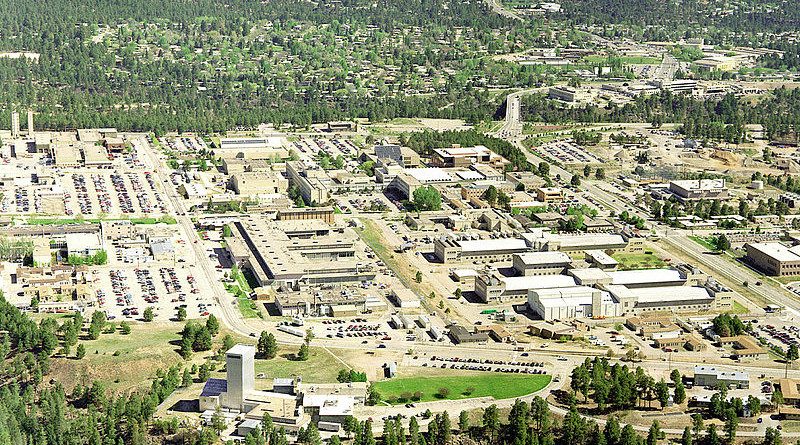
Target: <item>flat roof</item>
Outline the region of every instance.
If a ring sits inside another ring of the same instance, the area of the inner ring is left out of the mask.
[[[561,247],[573,248],[586,246],[609,245],[626,245],[625,239],[620,234],[606,234],[602,233],[584,234],[562,234],[545,232],[540,235],[544,240],[551,241],[560,242]],[[527,239],[533,240],[540,239],[536,231],[522,235]]]
[[[689,286],[665,286],[663,287],[655,287],[635,289],[634,293],[638,298],[638,303],[651,303],[677,301],[704,300],[714,299],[705,287]]]
[[[749,373],[745,372],[733,371],[723,371],[719,370],[715,367],[711,366],[707,366],[695,365],[695,377],[698,373],[704,375],[715,375],[719,378],[723,378],[727,380],[749,380]]]
[[[226,355],[243,355],[241,356],[250,355],[255,355],[255,346],[253,345],[241,344],[237,344],[226,352]]]
[[[774,242],[776,243],[747,243],[746,245],[777,261],[783,262],[800,261],[800,253],[797,252],[798,249],[792,248],[791,249],[780,243]]]
[[[671,184],[687,190],[714,190],[725,189],[725,179],[693,179],[689,180],[679,180],[671,181]]]
[[[556,288],[564,288],[577,286],[577,282],[573,277],[566,275],[542,275],[538,276],[501,277],[500,280],[505,283],[505,291],[526,290],[532,289],[537,290]]]
[[[439,168],[431,167],[433,168],[407,168],[402,171],[406,174],[409,175],[421,183],[438,182],[453,182],[456,180],[445,171]]]
[[[607,272],[612,279],[612,284],[619,285],[627,285],[670,282],[685,281],[678,270],[671,269],[646,269],[642,270],[637,270],[617,271]]]
[[[601,304],[612,304],[617,302],[610,293],[586,286],[573,286],[560,288],[544,289],[535,291],[541,304],[546,307],[565,307],[587,305],[592,305],[593,295],[597,292],[601,293]]]
[[[484,178],[484,175],[476,171],[470,170],[462,170],[455,173],[460,179],[465,180],[479,180]]]
[[[558,251],[548,251],[544,252],[528,252],[516,254],[514,255],[519,258],[522,263],[526,265],[541,265],[552,264],[571,263],[572,261],[571,257],[566,253]]]
[[[497,251],[518,250],[523,250],[528,249],[528,245],[524,239],[510,238],[501,238],[497,239],[455,241],[462,248],[462,252],[473,253]]]
[[[580,281],[587,280],[602,280],[611,278],[607,272],[601,269],[592,267],[594,268],[578,269],[572,269],[568,272]]]
[[[619,264],[618,262],[610,256],[601,250],[586,250],[584,253],[592,257],[593,260],[601,264],[610,266]]]

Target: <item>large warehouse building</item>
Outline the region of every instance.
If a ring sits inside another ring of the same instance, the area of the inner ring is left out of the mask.
[[[676,197],[683,201],[687,201],[703,199],[718,199],[725,200],[729,198],[728,190],[724,179],[698,179],[696,180],[679,180],[670,182],[669,189]]]

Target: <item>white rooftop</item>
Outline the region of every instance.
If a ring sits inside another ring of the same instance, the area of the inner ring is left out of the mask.
[[[645,269],[643,270],[637,270],[617,271],[607,272],[612,279],[612,284],[623,285],[669,282],[684,281],[679,271],[672,269]]]
[[[422,183],[439,182],[452,182],[456,180],[445,171],[439,168],[408,168],[404,169],[404,173],[413,177],[418,181]]]
[[[634,293],[638,298],[638,303],[650,303],[689,300],[704,300],[713,298],[709,293],[707,289],[703,287],[691,286],[667,286],[663,287],[656,287],[636,289]]]
[[[253,345],[241,344],[237,344],[227,351],[226,354],[231,355],[237,355],[246,356],[255,354],[255,346]]]
[[[572,261],[570,256],[563,252],[557,251],[546,251],[544,252],[528,252],[516,254],[525,265],[544,265],[548,264],[571,263]]]
[[[695,376],[699,374],[704,375],[715,375],[719,378],[732,379],[749,380],[749,375],[747,372],[729,371],[725,371],[719,370],[715,367],[711,366],[707,366],[695,365]]]
[[[765,255],[772,257],[774,260],[782,262],[795,261],[800,261],[800,249],[796,247],[789,248],[782,244],[777,242],[773,243],[748,243],[749,246],[759,251]]]
[[[617,302],[610,293],[586,286],[574,286],[572,287],[555,288],[549,289],[535,290],[542,305],[546,307],[568,307],[590,305],[592,304],[592,297],[595,292],[600,292],[602,304],[612,304]]]
[[[484,252],[508,250],[523,249],[527,249],[528,246],[524,239],[510,238],[502,238],[498,239],[457,241],[458,245],[462,248],[462,252]]]
[[[725,189],[725,179],[692,179],[690,180],[681,180],[671,181],[672,184],[687,190],[716,190]]]
[[[499,279],[505,283],[505,291],[509,291],[533,289],[542,289],[575,287],[577,283],[573,277],[566,275],[542,275],[538,276],[504,277]]]
[[[584,253],[589,255],[597,262],[604,265],[616,265],[619,263],[610,256],[601,250],[586,250]]]

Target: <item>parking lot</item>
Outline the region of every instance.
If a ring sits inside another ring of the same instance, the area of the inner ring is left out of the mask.
[[[140,319],[146,307],[152,307],[156,320],[173,320],[177,318],[178,308],[182,306],[186,309],[187,318],[196,318],[209,315],[212,304],[209,298],[203,297],[190,270],[185,267],[149,266],[133,268],[106,268],[95,272],[94,285],[98,292],[98,301],[100,308],[106,312],[110,319]]]
[[[77,172],[69,174],[62,173],[61,177],[64,190],[65,214],[70,215],[82,214],[86,216],[102,213],[115,216],[126,215],[137,215],[164,214],[168,211],[165,199],[151,172],[131,172],[123,173],[102,171],[93,173],[87,173]]]
[[[587,151],[582,147],[576,144],[563,140],[547,143],[537,147],[532,147],[532,150],[538,155],[547,159],[553,160],[563,164],[600,164],[605,162],[604,160]]]
[[[475,371],[508,373],[535,374],[548,374],[546,367],[550,367],[546,362],[538,361],[526,360],[527,354],[523,353],[521,356],[513,360],[473,358],[463,358],[447,356],[443,356],[417,357],[410,360],[405,364],[410,366],[433,367],[444,369],[464,370]]]

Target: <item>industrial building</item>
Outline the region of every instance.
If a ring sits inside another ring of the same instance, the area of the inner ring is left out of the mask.
[[[523,276],[563,274],[572,263],[571,257],[563,252],[552,251],[554,252],[528,252],[513,255],[513,267],[518,274]]]
[[[539,229],[532,229],[532,231],[521,235],[535,251],[546,251],[576,252],[590,250],[600,250],[610,255],[617,252],[634,253],[644,253],[643,239],[612,233],[594,233],[574,234],[552,233]]]
[[[616,271],[605,271],[599,268],[573,269],[568,270],[572,282],[567,281],[561,286],[538,287],[531,286],[528,291],[528,304],[530,309],[545,320],[569,317],[599,317],[637,315],[649,312],[702,312],[732,308],[734,293],[695,268],[677,268],[671,269]],[[476,279],[476,291],[480,297],[481,281]],[[487,293],[493,289],[487,287]],[[548,279],[563,276],[557,275]]]
[[[749,389],[749,374],[745,372],[729,371],[725,371],[719,370],[715,367],[711,366],[704,366],[696,365],[694,372],[694,383],[696,386],[715,387],[723,385],[738,389]]]
[[[458,239],[459,237],[444,235],[434,239],[434,252],[437,259],[443,263],[449,263],[462,261],[471,261],[490,262],[510,260],[514,254],[530,251],[530,247],[524,239],[512,238],[503,238],[483,240],[465,239]]]
[[[538,314],[542,319],[547,320],[588,317],[597,318],[615,317],[621,315],[619,304],[610,293],[596,288],[585,286],[575,286],[547,289],[531,289],[529,293],[528,304],[531,310]]]
[[[529,291],[542,289],[574,287],[578,284],[573,277],[566,275],[554,275],[505,277],[499,274],[483,274],[475,277],[475,292],[479,299],[485,303],[504,302],[517,300],[523,303],[528,297]]]
[[[688,201],[704,199],[712,199],[727,200],[729,197],[729,191],[726,185],[725,179],[698,179],[694,180],[681,180],[671,181],[669,185],[669,189],[680,201]]]
[[[230,180],[231,186],[236,193],[241,195],[278,194],[285,192],[288,188],[289,182],[280,172],[272,171],[267,171],[263,172],[246,172],[236,173],[232,175]]]
[[[789,248],[783,244],[776,242],[771,243],[746,243],[744,246],[746,253],[745,259],[752,265],[768,275],[778,276],[795,275],[800,274],[800,245]]]
[[[276,221],[257,216],[250,216],[233,222],[231,239],[240,239],[227,248],[234,262],[251,270],[261,286],[269,286],[289,290],[301,290],[311,285],[366,281],[375,278],[375,273],[370,265],[362,263],[356,255],[355,243],[358,236],[350,229],[343,229],[341,233],[332,233],[328,225],[318,220],[292,221]]]

